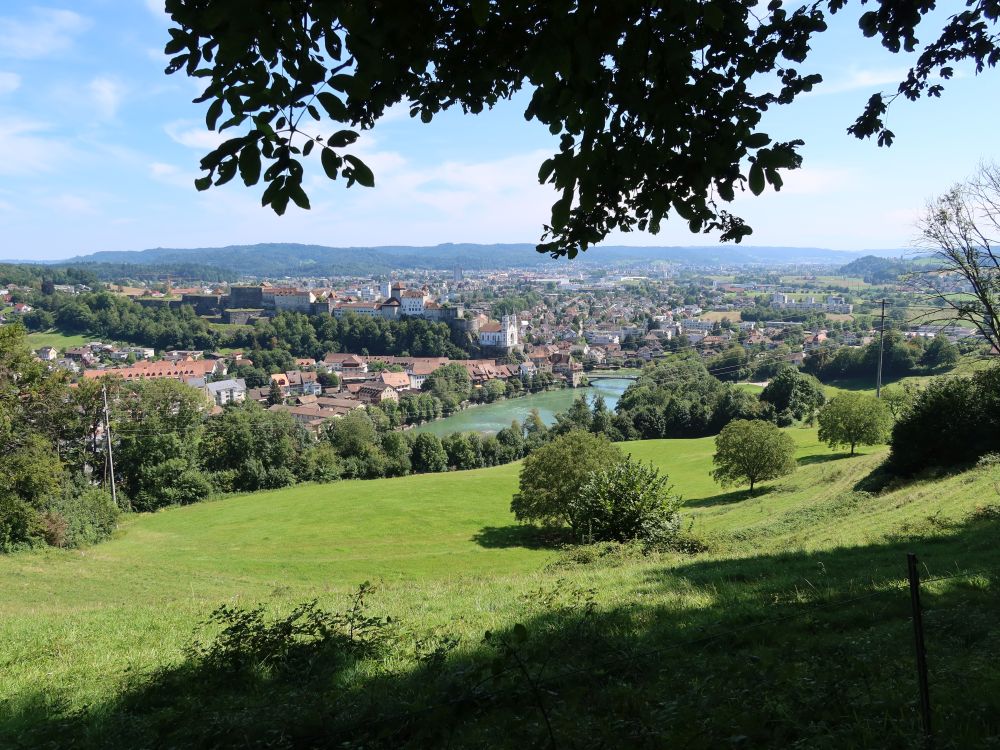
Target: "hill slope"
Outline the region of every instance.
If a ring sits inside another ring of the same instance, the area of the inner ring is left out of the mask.
[[[665,440],[626,444],[632,453],[665,469],[686,501],[685,518],[707,551],[644,556],[629,551],[553,550],[513,523],[507,507],[517,479],[517,466],[448,474],[292,488],[134,517],[118,539],[87,551],[27,553],[0,559],[0,740],[20,737],[28,743],[73,732],[83,746],[202,743],[213,725],[221,746],[262,742],[280,724],[293,745],[327,741],[340,730],[373,746],[436,745],[424,732],[435,723],[387,721],[386,714],[414,710],[466,690],[496,651],[481,636],[523,622],[529,637],[520,651],[532,670],[553,679],[547,714],[561,744],[718,747],[739,734],[751,745],[909,746],[916,730],[907,593],[902,587],[905,551],[915,548],[930,575],[1000,568],[991,511],[969,516],[993,497],[1000,470],[988,467],[870,497],[852,488],[880,461],[881,451],[848,459],[818,444],[814,430],[794,430],[801,469],[750,498],[743,492],[720,493],[708,477],[712,440]],[[176,682],[195,624],[220,602],[265,602],[278,613],[312,597],[334,607],[363,579],[378,582],[373,608],[402,621],[391,654],[337,682],[335,701],[324,684],[302,679],[205,690],[203,674],[195,683]],[[939,722],[962,747],[973,747],[996,730],[1000,693],[988,659],[998,640],[994,577],[965,575],[927,586],[928,625]],[[506,669],[489,684],[499,691],[441,719],[456,746],[537,746],[548,733],[523,679]],[[440,643],[445,635],[461,638],[444,671],[413,655],[416,643]],[[161,667],[168,667],[166,695],[135,686]],[[980,688],[974,701],[965,689],[967,674],[976,674]],[[363,724],[345,730],[337,711]],[[604,696],[599,710],[591,700],[596,689]],[[577,665],[586,672],[559,677]]]
[[[557,261],[537,252],[532,244],[496,244],[450,243],[428,247],[406,246],[343,247],[286,243],[267,243],[210,248],[157,248],[138,251],[104,251],[60,261],[58,265],[109,264],[139,268],[145,266],[214,268],[227,273],[271,277],[387,274],[404,270],[452,270],[457,264],[468,270],[520,267],[544,268],[565,273],[573,268],[564,258]],[[636,247],[607,245],[593,248],[573,261],[574,266],[599,261],[602,265],[660,260],[694,265],[713,264],[756,265],[813,264],[844,265],[867,253],[895,256],[902,252],[895,250],[848,252],[821,248],[704,246]]]

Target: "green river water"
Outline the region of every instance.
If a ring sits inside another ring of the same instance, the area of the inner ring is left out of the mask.
[[[495,433],[511,424],[515,419],[523,423],[533,409],[538,409],[541,419],[549,425],[554,423],[555,414],[567,410],[574,399],[585,394],[590,401],[598,394],[603,396],[609,409],[613,411],[619,397],[633,381],[625,378],[598,379],[589,387],[573,389],[568,388],[540,393],[479,406],[473,406],[442,419],[414,428],[419,432],[429,432],[442,436],[455,432]]]

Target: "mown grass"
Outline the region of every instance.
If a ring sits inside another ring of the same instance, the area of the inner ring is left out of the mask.
[[[756,494],[721,490],[710,479],[712,439],[626,443],[626,450],[665,469],[685,502],[685,530],[704,551],[651,554],[616,547],[560,551],[514,523],[508,509],[518,467],[287,489],[130,518],[117,539],[89,550],[21,553],[0,560],[0,743],[106,746],[325,745],[375,746],[532,747],[551,743],[528,673],[546,681],[542,702],[560,746],[912,746],[916,739],[911,633],[903,584],[905,551],[915,549],[930,574],[1000,567],[995,521],[977,508],[996,501],[1000,470],[988,467],[919,482],[871,497],[854,489],[880,463],[884,448],[850,458],[818,443],[814,429],[793,429],[800,468],[794,475],[764,485]],[[391,650],[345,671],[217,686],[202,672],[188,670],[184,649],[197,625],[219,602],[263,603],[278,613],[314,596],[327,606],[342,606],[348,593],[364,579],[378,582],[373,608],[400,621]],[[998,686],[990,655],[998,640],[995,576],[948,580],[928,587],[928,639],[943,746],[973,747],[997,735]],[[485,631],[509,633],[513,623],[524,623],[528,636],[516,651],[531,669],[514,669],[509,653],[481,641]],[[461,639],[443,666],[415,658],[415,642],[436,632]],[[966,674],[978,680],[975,696],[966,689]],[[490,678],[489,665],[499,658],[501,674]]]
[[[79,347],[95,339],[81,334],[65,334],[55,329],[51,329],[44,332],[29,333],[26,337],[27,345],[33,349],[37,349],[50,346],[60,350]]]

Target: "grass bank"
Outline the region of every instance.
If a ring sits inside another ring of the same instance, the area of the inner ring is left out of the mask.
[[[928,636],[939,729],[954,747],[985,746],[998,730],[1000,691],[991,656],[1000,639],[995,574],[964,575],[1000,567],[992,510],[1000,470],[989,467],[920,482],[872,497],[855,489],[882,458],[884,448],[851,458],[818,443],[814,429],[793,429],[800,469],[755,494],[721,491],[710,479],[712,439],[625,443],[626,450],[667,470],[676,491],[685,496],[685,527],[702,544],[701,552],[651,554],[615,549],[557,550],[514,522],[507,507],[517,482],[517,465],[459,473],[294,488],[239,497],[129,519],[116,539],[89,550],[30,552],[0,559],[0,744],[72,746],[370,746],[532,747],[555,743],[557,747],[912,746],[917,736],[908,601],[903,585],[905,551],[917,550],[929,576],[957,576],[927,586]],[[398,619],[390,649],[352,666],[217,683],[203,673],[186,669],[185,649],[198,623],[220,603],[263,604],[278,614],[311,597],[338,609],[364,579],[377,583],[372,611]],[[508,640],[482,640],[486,630]]]

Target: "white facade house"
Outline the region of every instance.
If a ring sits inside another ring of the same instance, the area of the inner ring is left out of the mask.
[[[516,316],[504,315],[499,323],[492,321],[480,327],[479,332],[479,342],[481,346],[494,348],[511,349],[519,346],[518,325]]]
[[[242,403],[245,399],[247,390],[245,380],[241,378],[239,379],[230,379],[208,383],[205,387],[205,389],[218,406],[224,406],[231,403]]]
[[[281,293],[277,292],[274,295],[274,308],[278,311],[290,311],[308,313],[311,311],[311,305],[316,301],[316,297],[311,291],[305,290],[292,290]]]

